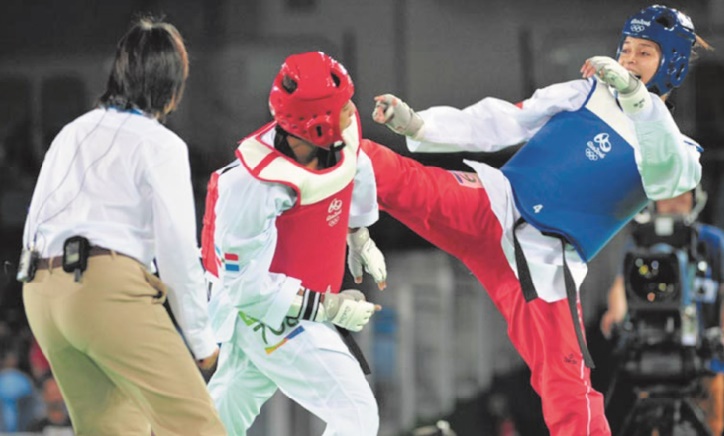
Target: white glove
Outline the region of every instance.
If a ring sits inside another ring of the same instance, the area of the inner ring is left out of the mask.
[[[410,136],[415,136],[420,130],[423,124],[422,118],[402,100],[391,94],[386,94],[375,97],[375,106],[372,116],[373,120],[381,124],[385,124],[389,128],[399,134]]]
[[[345,290],[337,294],[325,293],[323,304],[328,320],[334,324],[351,331],[358,332],[369,322],[371,316],[377,309],[374,304],[367,302],[363,293],[357,290]]]
[[[383,255],[369,235],[369,230],[365,227],[361,227],[356,231],[347,235],[348,253],[348,266],[353,277],[356,283],[362,283],[363,269],[370,274],[378,285],[379,289],[384,289],[386,286],[386,276],[387,274],[385,260]]]
[[[323,294],[306,289],[302,289],[295,298],[288,312],[288,316],[319,322],[327,321],[351,331],[360,331],[368,322],[374,312],[382,308],[366,301],[363,293],[357,290],[345,290],[337,294],[327,292]]]
[[[594,69],[597,79],[615,89],[620,93],[618,99],[623,110],[627,113],[632,114],[638,112],[651,105],[651,97],[643,82],[615,60],[609,57],[603,56],[595,56],[588,59],[584,68],[588,65]]]

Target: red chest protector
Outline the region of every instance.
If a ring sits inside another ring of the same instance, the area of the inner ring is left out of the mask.
[[[346,186],[332,196],[313,204],[305,205],[298,205],[281,215],[277,220],[278,241],[274,257],[270,268],[271,272],[281,273],[301,279],[303,286],[316,291],[323,292],[328,291],[339,292],[343,278],[345,265],[346,237],[349,218],[349,205],[351,200],[353,183],[349,182]]]
[[[345,143],[339,161],[335,166],[321,170],[308,169],[282,154],[261,139],[276,124],[270,123],[241,142],[236,152],[238,158],[251,174],[259,180],[284,184],[294,190],[297,195],[295,206],[281,214],[276,221],[278,236],[276,249],[269,271],[300,279],[305,287],[320,292],[339,292],[345,271],[346,238],[354,177],[356,173],[360,134],[360,126],[356,115],[352,125],[342,133]]]

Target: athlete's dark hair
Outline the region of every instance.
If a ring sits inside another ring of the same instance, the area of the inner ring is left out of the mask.
[[[105,93],[100,97],[100,104],[105,107],[112,106],[125,110],[138,109],[160,119],[175,109],[181,99],[188,74],[188,55],[181,35],[173,25],[152,17],[143,17],[136,21],[118,43],[113,67],[109,77]]]

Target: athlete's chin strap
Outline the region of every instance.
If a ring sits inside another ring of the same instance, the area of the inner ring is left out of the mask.
[[[330,168],[336,165],[339,159],[340,151],[344,148],[345,144],[344,142],[340,142],[331,145],[329,149],[325,149],[320,147],[315,147],[314,157],[318,157],[320,169]],[[289,144],[287,139],[289,136],[301,139],[287,132],[277,125],[275,128],[276,132],[274,139],[274,145],[275,149],[291,159],[296,160],[296,157]]]
[[[561,240],[562,246],[562,250],[564,273],[564,279],[566,290],[566,294],[572,320],[578,343],[582,353],[584,361],[587,367],[591,369],[595,368],[594,362],[586,345],[578,314],[576,285],[567,262],[565,252],[566,241],[562,236],[547,234],[546,236],[554,237]],[[538,297],[526,258],[517,237],[517,228],[526,221],[521,217],[516,221],[513,231],[513,238],[516,264],[518,272],[518,276],[523,294],[527,304]]]
[[[345,146],[345,142],[340,142],[330,146],[329,150],[323,150],[327,152],[325,168],[331,167],[337,164],[339,157],[340,152]]]

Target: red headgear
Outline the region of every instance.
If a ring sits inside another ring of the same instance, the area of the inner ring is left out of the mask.
[[[354,92],[354,86],[351,78],[343,66],[327,54],[320,52],[308,52],[289,56],[285,61],[275,79],[269,97],[269,104],[272,115],[280,127],[291,134],[322,148],[328,149],[333,143],[342,140],[340,128],[340,116],[342,108],[351,98]]]

